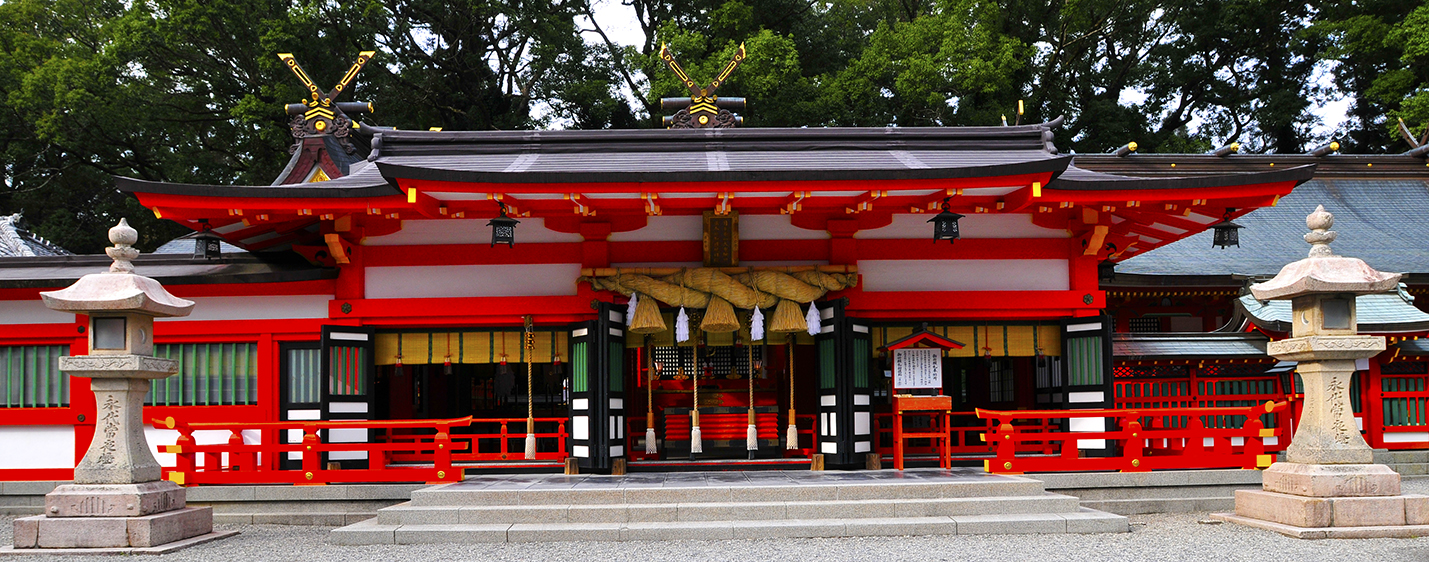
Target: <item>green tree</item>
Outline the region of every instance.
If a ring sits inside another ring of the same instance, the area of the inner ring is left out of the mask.
[[[1343,93],[1352,99],[1349,114],[1351,121],[1346,131],[1345,150],[1356,152],[1399,152],[1411,148],[1398,132],[1398,120],[1402,118],[1419,136],[1429,124],[1429,5],[1421,0],[1363,0],[1353,4],[1327,3],[1314,29],[1325,39],[1323,57],[1338,63],[1334,72]]]

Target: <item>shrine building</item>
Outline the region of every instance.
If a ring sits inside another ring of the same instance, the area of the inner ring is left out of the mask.
[[[145,419],[259,424],[289,420],[445,420],[470,416],[466,450],[451,457],[483,468],[573,462],[581,471],[656,470],[693,465],[865,467],[890,454],[895,395],[947,396],[954,414],[950,449],[969,460],[989,452],[973,410],[1064,410],[1114,407],[1113,334],[1117,321],[1101,285],[1109,264],[1138,257],[1280,201],[1317,172],[1315,157],[1292,165],[1222,168],[1175,176],[1164,170],[1112,173],[1080,167],[1051,142],[1061,120],[1012,127],[738,128],[737,98],[702,97],[693,83],[669,130],[400,131],[359,122],[372,106],[318,95],[294,109],[292,159],[271,185],[191,185],[116,178],[116,184],[156,215],[196,232],[134,262],[138,271],[197,304],[192,315],[155,323],[156,354],[181,360],[181,373],[154,383]],[[6,368],[0,386],[0,447],[33,453],[0,459],[0,480],[64,480],[94,435],[95,407],[85,382],[57,371],[56,357],[86,352],[85,318],[48,311],[37,296],[107,266],[107,257],[58,255],[0,259],[0,351]],[[325,441],[401,443],[425,438],[421,432],[330,428]],[[301,434],[261,428],[241,432],[243,443],[297,443]],[[155,426],[148,436],[168,466],[178,431]],[[323,459],[347,467],[373,462],[366,452],[331,453]],[[1107,431],[1105,419],[1078,419],[1062,428],[1073,433]],[[1109,454],[1104,439],[1077,440],[1083,455]],[[229,431],[198,431],[197,442],[229,442]],[[904,368],[895,378],[895,355],[916,348]],[[428,462],[431,456],[391,454],[392,462]],[[264,463],[292,463],[292,452]]]

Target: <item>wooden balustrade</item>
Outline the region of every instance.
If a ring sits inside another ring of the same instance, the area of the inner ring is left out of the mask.
[[[1260,417],[1265,414],[1277,414],[1289,408],[1284,401],[1237,407],[1009,411],[977,410],[977,416],[990,421],[986,439],[994,453],[994,458],[983,462],[988,472],[1011,474],[1034,472],[1101,471],[1141,472],[1159,469],[1221,468],[1262,469],[1273,462],[1273,455],[1266,452],[1265,438],[1282,436],[1286,430],[1279,427],[1266,428]],[[1104,431],[1035,432],[1022,430],[1015,422],[1036,419],[1043,427],[1060,426],[1063,420],[1099,419],[1108,425]],[[1110,440],[1110,456],[1084,456],[1077,444],[1084,440]],[[1038,442],[1046,454],[1019,455],[1023,443]],[[1185,418],[1184,425],[1169,428],[1162,420]],[[1244,420],[1240,427],[1225,427],[1225,419]]]
[[[463,469],[452,462],[522,459],[524,442],[514,454],[508,452],[509,440],[523,441],[526,433],[513,434],[508,429],[511,424],[525,425],[525,418],[475,420],[469,416],[461,418],[434,420],[227,422],[184,423],[171,417],[151,420],[153,427],[178,431],[177,443],[159,447],[159,452],[176,455],[175,468],[164,470],[164,478],[185,486],[204,484],[282,484],[313,485],[360,482],[453,482],[463,480]],[[565,460],[566,430],[564,418],[538,418],[535,422],[556,424],[555,432],[537,433],[538,441],[545,439],[558,444],[556,452],[537,453],[538,460]],[[333,429],[381,430],[389,434],[369,442],[323,442],[322,431]],[[325,461],[330,453],[363,453],[367,458],[367,468],[331,468]],[[246,443],[242,432],[254,429],[265,435],[281,435],[300,430],[302,437],[298,443],[265,442]],[[194,437],[195,431],[228,431],[229,439],[224,443],[199,444]],[[476,424],[499,425],[497,433],[452,432]],[[482,451],[477,445],[484,440],[500,440],[496,451]],[[287,469],[281,460],[297,458],[299,469]]]

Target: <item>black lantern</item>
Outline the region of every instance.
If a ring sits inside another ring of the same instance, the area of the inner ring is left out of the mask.
[[[515,228],[519,221],[511,218],[507,215],[506,205],[501,200],[496,201],[500,207],[500,216],[490,220],[487,225],[492,227],[492,240],[491,245],[494,246],[500,243],[505,243],[510,247],[514,247],[514,236]]]
[[[927,222],[934,223],[934,242],[944,239],[946,239],[953,243],[960,237],[958,220],[965,216],[949,211],[949,197],[943,200],[941,212]]]
[[[1233,246],[1239,247],[1238,238],[1238,230],[1244,227],[1230,221],[1230,216],[1234,210],[1227,208],[1222,221],[1212,226],[1213,232],[1213,247],[1226,248]]]
[[[202,229],[194,236],[195,244],[193,258],[210,260],[220,258],[222,253],[221,248],[221,239],[212,233],[207,219],[199,219]]]

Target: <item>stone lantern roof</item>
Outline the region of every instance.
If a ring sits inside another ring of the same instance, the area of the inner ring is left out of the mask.
[[[1312,230],[1303,237],[1312,247],[1307,258],[1288,264],[1271,280],[1250,286],[1255,299],[1263,301],[1292,298],[1315,293],[1367,294],[1393,292],[1397,290],[1402,274],[1377,271],[1360,259],[1334,255],[1329,245],[1337,236],[1336,232],[1329,230],[1333,225],[1333,215],[1320,206],[1306,218],[1307,227]]]
[[[122,218],[120,223],[109,230],[109,239],[116,246],[105,250],[114,261],[108,272],[85,275],[71,286],[60,290],[40,293],[46,306],[55,310],[79,313],[102,312],[120,312],[139,313],[157,317],[186,316],[191,312],[194,302],[174,296],[154,279],[133,273],[132,260],[138,257],[139,251],[131,246],[137,241],[137,232]]]

